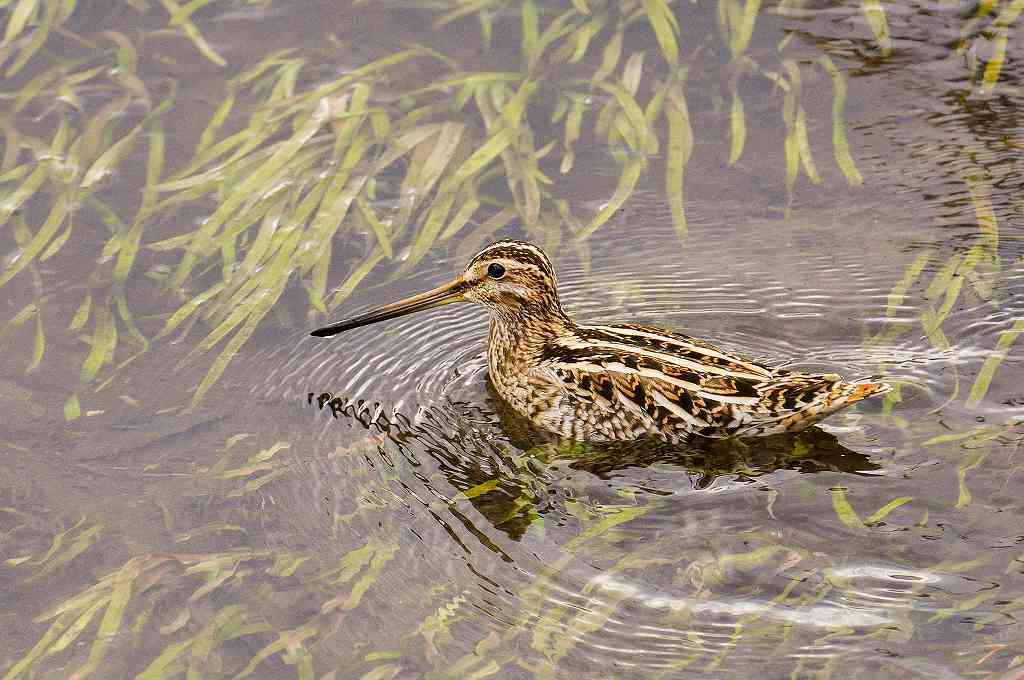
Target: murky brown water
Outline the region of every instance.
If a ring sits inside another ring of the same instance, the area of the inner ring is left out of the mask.
[[[1023,43],[1011,37],[997,93],[984,97],[968,63],[989,57],[992,37],[977,36],[970,51],[956,51],[971,2],[887,3],[893,54],[882,59],[858,2],[791,3],[801,10],[762,9],[749,51],[765,70],[782,70],[776,51],[781,39],[802,68],[808,136],[823,183],[798,179],[792,198],[786,192],[780,95],[766,78],[743,77],[748,148],[730,168],[728,54],[713,43],[689,67],[686,93],[696,143],[685,174],[686,237],[678,240],[664,193],[664,164],[654,161],[621,211],[581,244],[566,231],[546,233],[567,309],[580,319],[634,321],[677,328],[765,361],[853,376],[882,375],[901,386],[896,399],[860,406],[796,437],[680,449],[544,443],[503,415],[487,389],[483,311],[458,305],[321,341],[306,335],[317,323],[296,280],[201,404],[185,410],[213,355],[186,357],[209,330],[201,327],[160,340],[100,390],[81,389],[82,417],[65,421],[64,402],[76,388],[88,345],[67,331],[106,239],[105,226],[85,207],[70,246],[0,289],[0,323],[43,295],[48,347],[31,372],[33,323],[10,331],[0,357],[0,581],[0,671],[11,677],[261,677],[337,678],[730,677],[1019,677],[1024,663],[1024,530],[1022,526],[1024,386],[1020,346],[1009,333],[1024,320],[1024,208],[1021,185]],[[499,14],[493,50],[482,51],[473,21],[429,28],[437,13],[406,6],[215,3],[192,18],[229,67],[217,68],[177,33],[159,31],[167,16],[101,10],[98,3],[77,9],[71,30],[90,36],[106,28],[141,37],[139,76],[154,90],[162,79],[178,79],[178,100],[165,120],[167,166],[185,164],[223,93],[223,80],[279,49],[295,48],[331,77],[414,42],[431,44],[476,69],[518,70],[518,41]],[[339,310],[346,315],[440,283],[493,235],[468,228],[394,281],[386,268],[373,271]],[[553,166],[554,193],[586,217],[614,192],[619,168],[603,147],[585,138],[577,144],[576,171],[563,178]],[[814,61],[827,51],[846,77],[849,144],[865,185],[850,188],[831,154],[832,80]],[[152,338],[170,311],[161,288],[141,272],[124,289],[140,328]],[[133,150],[102,196],[129,221],[145,181],[146,149]],[[144,245],[191,230],[215,207],[199,200],[146,227]],[[684,37],[715,34],[715,11],[706,3],[674,3]],[[972,399],[972,387],[1000,341],[1006,353],[983,397]],[[332,257],[346,261],[362,257],[371,238],[351,232]],[[21,211],[36,228],[53,198],[39,196]],[[630,30],[625,52],[657,49],[648,32]],[[52,118],[10,118],[47,139]],[[12,229],[3,231],[0,252],[19,253]],[[495,235],[528,236],[516,220]],[[145,254],[147,267],[166,267],[160,253]]]

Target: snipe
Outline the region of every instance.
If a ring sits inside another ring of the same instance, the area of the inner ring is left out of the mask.
[[[805,374],[763,366],[693,337],[658,328],[630,324],[586,325],[575,323],[560,306],[553,267],[542,250],[528,242],[505,240],[491,244],[472,259],[464,273],[450,283],[359,316],[315,330],[312,335],[322,337],[453,302],[476,302],[491,310],[488,356],[490,377],[497,393],[517,412],[544,429],[568,438],[591,441],[629,440],[652,436],[675,442],[695,434],[712,438],[761,436],[801,430],[836,411],[865,398],[888,392],[888,384],[868,381],[845,382],[838,374]]]

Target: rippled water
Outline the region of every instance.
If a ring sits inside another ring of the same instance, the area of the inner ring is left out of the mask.
[[[503,411],[487,388],[484,311],[458,304],[323,340],[306,335],[318,322],[287,300],[279,323],[260,328],[203,404],[183,409],[207,365],[187,355],[197,339],[162,340],[86,407],[86,417],[65,424],[59,409],[77,375],[76,345],[51,347],[39,372],[23,373],[32,337],[18,335],[0,364],[5,452],[0,463],[4,597],[1,671],[13,673],[46,634],[50,611],[132,565],[143,573],[128,592],[123,626],[104,632],[98,607],[82,640],[38,659],[35,677],[67,677],[85,665],[100,639],[110,646],[97,677],[178,677],[191,665],[201,677],[467,678],[624,677],[1018,677],[1024,657],[1024,547],[1021,454],[1024,395],[1019,344],[1010,346],[984,398],[970,403],[972,384],[1002,337],[1024,318],[1019,90],[1024,54],[1012,40],[997,96],[981,97],[956,49],[971,3],[886,3],[895,44],[891,58],[880,59],[858,2],[814,2],[797,12],[763,14],[751,52],[767,56],[787,34],[812,59],[827,50],[848,77],[849,142],[866,185],[849,188],[829,154],[832,91],[824,70],[804,82],[810,136],[824,180],[819,187],[800,179],[791,199],[784,190],[783,127],[778,108],[748,98],[748,149],[738,166],[728,169],[728,101],[722,73],[689,73],[690,113],[698,142],[686,171],[687,236],[679,241],[654,166],[619,215],[581,244],[563,239],[552,251],[564,306],[581,321],[631,321],[679,329],[765,362],[856,377],[880,375],[900,386],[897,397],[858,405],[797,436],[674,448],[646,443],[595,446],[546,440]],[[333,29],[352,50],[327,66],[342,70],[378,48],[356,41],[459,41],[457,24],[432,33],[418,12],[396,6],[329,28],[296,7],[238,7],[200,17],[209,39],[235,62],[303,42],[319,45]],[[339,311],[346,316],[442,283],[461,270],[486,235],[438,246],[405,277],[373,273]],[[616,165],[596,148],[578,152],[590,173],[555,180],[576,211],[596,210],[615,187]],[[922,326],[947,298],[950,271],[981,244],[986,252],[937,330]],[[72,287],[91,265],[71,258],[53,266]],[[168,153],[188,152],[198,131],[183,119]],[[6,289],[5,320],[32,298],[26,286]],[[985,193],[999,237],[979,229],[979,193]],[[205,115],[206,70],[186,86]],[[710,14],[681,2],[680,15],[700,27]],[[125,176],[119,200],[128,204],[140,186]],[[516,51],[499,46],[492,58],[516,60]],[[516,222],[496,235],[528,236]],[[362,235],[352,235],[351,251],[366,247]]]

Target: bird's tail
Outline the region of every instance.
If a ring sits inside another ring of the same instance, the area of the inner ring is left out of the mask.
[[[876,395],[884,395],[892,390],[892,385],[882,382],[873,382],[869,379],[850,382],[839,382],[833,386],[833,402],[839,406],[846,406]]]

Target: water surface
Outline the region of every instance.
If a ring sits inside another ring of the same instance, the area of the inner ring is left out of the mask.
[[[662,142],[621,209],[583,240],[578,230],[612,200],[628,152],[591,132],[609,91],[594,91],[571,172],[560,173],[561,146],[538,166],[553,180],[536,223],[516,207],[498,171],[465,229],[416,251],[429,210],[412,210],[410,227],[329,316],[349,315],[446,281],[493,237],[531,238],[550,250],[566,309],[586,322],[631,321],[677,328],[768,363],[887,379],[899,387],[887,400],[859,405],[798,436],[675,448],[642,444],[596,446],[545,441],[504,413],[487,388],[484,311],[456,305],[325,340],[306,335],[326,318],[311,303],[318,275],[313,265],[287,279],[269,312],[198,403],[193,398],[221,347],[196,350],[231,310],[159,333],[176,308],[240,270],[256,283],[272,264],[244,270],[255,236],[239,236],[238,255],[209,247],[195,272],[170,286],[179,262],[164,240],[201,230],[254,170],[231,174],[223,192],[160,205],[145,218],[137,264],[122,282],[105,243],[143,207],[155,128],[147,126],[108,173],[87,180],[116,219],[78,193],[66,247],[16,274],[3,288],[4,348],[0,361],[0,536],[3,542],[0,669],[7,677],[514,678],[555,677],[1016,677],[1024,660],[1024,544],[1020,450],[1024,404],[1019,333],[1024,330],[1020,86],[1024,56],[1011,35],[999,80],[990,93],[982,73],[1000,38],[994,19],[965,2],[884,3],[889,36],[875,36],[861,2],[765,3],[743,54],[753,65],[737,70],[712,4],[676,3],[693,149],[685,170],[685,234],[677,230],[665,188],[668,145]],[[218,66],[158,10],[113,12],[82,2],[64,25],[68,32],[121,47],[111,79],[133,95],[115,111],[126,127],[99,128],[100,147],[146,119],[165,94],[174,104],[162,117],[164,181],[190,162],[209,121],[234,87],[240,93],[216,138],[241,130],[270,94],[226,82],[279,50],[305,62],[292,85],[301,93],[414,43],[442,51],[467,71],[517,72],[522,65],[519,3],[492,7],[493,44],[483,50],[475,15],[434,27],[440,4],[210,3],[189,19],[226,66]],[[59,33],[3,86],[7,128],[49,142],[61,129],[53,105],[76,125],[121,96],[107,85],[48,95],[19,110],[16,97],[53,63],[78,58],[83,44]],[[40,189],[17,207],[0,239],[7,269],[27,254],[60,192]],[[785,95],[795,67],[816,184],[803,158],[791,191],[787,188]],[[327,295],[376,250],[373,226],[366,222],[333,238]],[[623,55],[644,54],[641,98],[671,73],[649,28],[638,22],[624,32]],[[394,114],[403,91],[450,75],[437,61],[412,64],[375,90],[370,102]],[[396,223],[409,196],[402,162],[379,173],[372,209]],[[834,63],[847,88],[842,125],[862,185],[852,182],[833,151],[835,88],[822,56]],[[539,143],[565,134],[549,117],[560,87],[554,84],[525,115]],[[286,197],[316,172],[335,177],[340,165],[307,165],[299,153],[270,193]],[[733,82],[743,101],[746,142],[740,159],[730,165]],[[89,351],[104,339],[103,312],[117,321],[118,348],[92,372]],[[605,31],[576,68],[586,79],[612,36]],[[468,106],[463,121],[483,144],[485,123]],[[117,305],[121,295],[148,346],[143,349]],[[571,3],[539,3],[542,27]],[[294,211],[264,227],[287,234]],[[561,200],[581,226],[553,218]],[[74,323],[86,296],[92,300],[88,324]],[[297,135],[301,119],[262,146]],[[129,66],[152,99],[140,104]],[[7,203],[25,177],[0,185]],[[3,172],[43,153],[26,149]],[[320,130],[311,143],[329,147],[334,138]],[[242,200],[226,229],[252,205]],[[46,349],[37,362],[38,321]],[[31,303],[42,311],[18,321]]]

